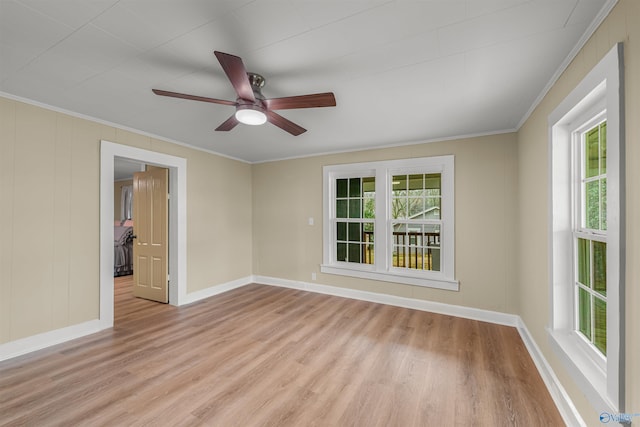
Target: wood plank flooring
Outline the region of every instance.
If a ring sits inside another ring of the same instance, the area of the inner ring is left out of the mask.
[[[182,308],[132,298],[130,276],[116,279],[115,328],[11,360],[0,363],[0,425],[5,426],[337,426],[561,426],[563,422],[515,328],[396,307],[262,285],[249,285]]]

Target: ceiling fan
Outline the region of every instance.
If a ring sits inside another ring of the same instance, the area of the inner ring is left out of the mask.
[[[219,131],[230,131],[240,123],[252,125],[260,125],[267,121],[295,136],[305,133],[305,129],[273,111],[276,110],[325,107],[336,106],[335,95],[331,92],[267,99],[262,95],[261,90],[265,83],[265,78],[258,74],[247,72],[240,57],[217,51],[213,51],[230,81],[238,96],[235,101],[231,101],[179,93],[156,89],[151,89],[155,94],[160,95],[225,105],[233,106],[237,109],[235,113],[214,130]]]

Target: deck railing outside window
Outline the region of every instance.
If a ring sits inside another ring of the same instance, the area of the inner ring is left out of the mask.
[[[418,232],[393,232],[393,247],[397,249],[393,250],[392,267],[401,267],[422,270],[433,270],[438,271],[440,262],[440,233],[436,233],[428,232],[424,233]],[[364,244],[362,258],[366,264],[373,264],[374,258],[374,254],[373,245]],[[364,231],[362,241],[366,243],[373,242],[373,232],[368,232]]]

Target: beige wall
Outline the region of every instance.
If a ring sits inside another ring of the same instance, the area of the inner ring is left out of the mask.
[[[99,296],[99,189],[100,139],[182,157],[187,159],[187,254],[188,293],[252,275],[251,242],[251,165],[56,112],[0,97],[0,221],[3,233],[0,241],[0,344],[98,318]]]
[[[604,55],[618,42],[624,42],[626,117],[626,212],[627,224],[626,245],[627,251],[626,284],[626,372],[627,412],[640,413],[640,319],[638,315],[640,272],[640,266],[637,261],[640,248],[640,231],[637,220],[640,216],[640,148],[638,144],[640,133],[640,3],[636,0],[621,0],[561,77],[518,133],[519,197],[519,272],[517,282],[519,286],[520,314],[542,351],[561,380],[588,425],[601,425],[598,417],[599,413],[591,407],[582,393],[569,377],[549,346],[545,329],[549,322],[548,247],[548,191],[549,179],[547,117]]]
[[[517,296],[515,292],[516,268],[516,233],[517,146],[515,133],[467,139],[424,144],[258,164],[253,167],[254,274],[310,282],[312,272],[318,273],[316,283],[511,313],[517,313]],[[455,292],[394,283],[359,279],[320,273],[319,268],[322,261],[322,166],[334,164],[442,155],[455,155],[456,263],[456,277],[460,282],[460,292]],[[314,217],[315,226],[308,226],[308,217]]]
[[[133,185],[133,180],[125,180],[119,181],[114,182],[114,221],[121,221],[121,207],[122,197],[121,195],[122,187]]]

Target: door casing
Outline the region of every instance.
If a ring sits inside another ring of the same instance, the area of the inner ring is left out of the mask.
[[[187,226],[186,219],[187,207],[186,192],[187,163],[186,159],[179,157],[102,140],[101,145],[100,194],[100,309],[99,320],[102,328],[113,327],[113,206],[114,200],[113,169],[115,158],[124,158],[155,166],[169,168],[169,190],[171,194],[169,205],[169,239],[171,243],[169,250],[169,266],[172,284],[169,291],[169,304],[177,306],[185,303],[187,294],[186,283],[187,279],[186,260],[186,236]]]

